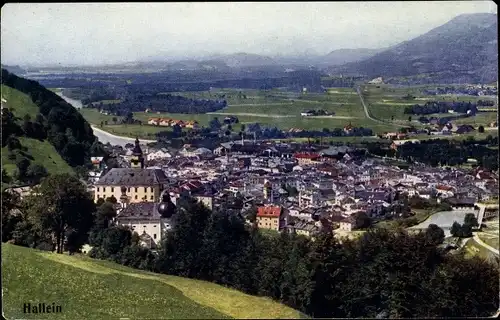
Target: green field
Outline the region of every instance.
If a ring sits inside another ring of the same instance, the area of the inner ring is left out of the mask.
[[[423,104],[427,101],[455,101],[476,102],[479,100],[489,100],[496,101],[491,97],[448,95],[424,95],[421,91],[422,88],[429,87],[434,87],[437,85],[429,86],[416,86],[401,88],[396,88],[385,85],[366,85],[364,88],[366,102],[373,116],[382,120],[391,122],[392,117],[394,117],[394,123],[421,126],[417,121],[407,122],[410,115],[413,120],[417,120],[419,116],[415,115],[404,114],[404,107],[415,104]],[[453,121],[458,124],[470,124],[476,126],[481,125],[486,126],[497,118],[497,112],[479,112],[476,116]],[[402,98],[408,94],[414,95],[415,100],[406,100]],[[432,116],[443,117],[453,115],[451,114],[433,114],[427,116]]]
[[[376,134],[393,130],[397,127],[390,124],[382,124],[366,118],[359,98],[352,88],[330,88],[327,94],[309,93],[304,94],[274,90],[241,90],[242,95],[246,95],[246,99],[238,97],[239,90],[225,89],[197,92],[181,92],[175,93],[189,98],[204,99],[213,99],[220,98],[223,94],[228,102],[228,107],[210,114],[186,114],[164,113],[160,114],[140,112],[133,113],[135,118],[144,121],[152,117],[160,117],[184,120],[197,120],[201,126],[206,126],[215,117],[222,118],[228,115],[237,116],[241,124],[258,123],[269,126],[276,126],[282,129],[298,128],[312,130],[342,128],[350,123],[354,126],[371,128]],[[137,132],[143,131],[149,133],[165,130],[161,127],[146,129],[145,125],[141,129],[121,128],[112,125],[112,117],[99,114],[96,110],[88,109],[81,109],[80,111],[88,121],[94,124],[98,124],[102,121],[108,121],[108,126],[102,129],[118,134],[130,135],[132,131]],[[334,117],[302,117],[299,113],[311,109],[321,109],[335,113]],[[239,131],[241,125],[233,125],[234,130]]]
[[[47,140],[43,141],[25,137],[19,137],[22,146],[28,149],[26,153],[33,158],[32,163],[41,165],[45,167],[49,173],[73,173],[72,169],[62,158],[51,144]],[[30,115],[33,120],[39,112],[39,108],[34,104],[29,96],[17,90],[4,85],[2,85],[2,97],[7,101],[6,104],[9,109],[13,112],[15,116],[19,118],[18,122],[22,124],[23,118],[26,114]],[[7,173],[11,176],[16,168],[14,160],[8,159],[8,150],[5,146],[2,150],[2,167],[6,169]]]
[[[25,114],[29,114],[33,120],[39,112],[39,109],[37,105],[33,103],[33,102],[29,96],[17,90],[2,84],[1,87],[1,93],[2,97],[7,101],[5,104],[14,115],[19,118],[20,118],[21,123]]]
[[[266,298],[252,296],[208,282],[157,274],[133,269],[105,261],[95,260],[81,256],[73,256],[44,252],[2,243],[3,312],[7,319],[32,318],[23,313],[23,303],[54,303],[62,306],[62,313],[49,315],[51,319],[116,319],[123,318],[138,319],[167,319],[250,318],[298,318],[303,317],[299,312]]]

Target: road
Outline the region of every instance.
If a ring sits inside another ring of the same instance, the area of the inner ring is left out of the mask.
[[[98,139],[101,143],[105,144],[109,142],[112,145],[119,145],[123,147],[128,143],[133,143],[135,142],[135,138],[121,136],[115,135],[98,128],[95,126],[91,126],[94,134]],[[143,144],[151,143],[152,142],[156,142],[156,140],[154,140],[140,139],[140,143]]]
[[[366,117],[373,121],[386,125],[388,124],[400,127],[406,127],[401,125],[400,125],[390,122],[383,121],[372,117],[369,112],[368,108],[365,103],[364,99],[361,92],[361,88],[358,86],[356,89],[357,93],[360,98],[361,102],[363,106]]]
[[[500,255],[500,251],[490,246],[482,241],[477,234],[474,234],[473,239],[479,244],[493,253],[497,255]]]

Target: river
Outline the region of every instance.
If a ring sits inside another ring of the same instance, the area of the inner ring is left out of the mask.
[[[77,109],[79,109],[83,107],[83,105],[81,101],[80,100],[76,100],[68,97],[64,95],[63,95],[62,91],[57,92],[55,93],[62,98],[67,102],[71,104],[71,105]]]
[[[425,229],[431,224],[435,224],[444,230],[445,234],[445,238],[451,236],[450,231],[451,226],[455,221],[462,224],[467,213],[472,213],[477,214],[477,211],[473,210],[457,210],[455,211],[444,211],[438,212],[429,217],[428,219],[421,223],[417,225],[409,228],[412,229]]]
[[[135,138],[121,136],[115,135],[100,129],[92,125],[94,136],[96,136],[101,143],[106,144],[109,142],[112,145],[119,145],[123,147],[129,143],[134,143]],[[62,94],[62,92],[56,92],[56,94],[62,98],[67,102],[77,109],[84,107],[81,101],[70,98]],[[157,142],[154,140],[147,140],[143,139],[140,140],[141,144],[151,143],[152,142]]]

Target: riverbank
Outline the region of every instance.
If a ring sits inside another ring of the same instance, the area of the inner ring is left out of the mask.
[[[108,132],[97,127],[93,125],[91,125],[92,130],[94,131],[94,135],[104,144],[108,143],[108,142],[113,145],[119,145],[124,146],[129,143],[134,143],[136,139],[137,138],[116,135]],[[140,143],[143,144],[158,142],[156,140],[142,139],[140,139]]]

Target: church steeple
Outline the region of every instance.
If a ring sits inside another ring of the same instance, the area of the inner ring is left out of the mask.
[[[142,150],[140,146],[138,137],[136,137],[134,149],[132,151],[131,166],[132,168],[136,168],[141,167],[139,168],[144,168],[144,159]]]

